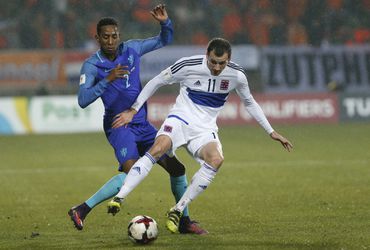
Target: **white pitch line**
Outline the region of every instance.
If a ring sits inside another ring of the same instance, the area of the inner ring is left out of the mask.
[[[337,160],[333,161],[325,160],[308,160],[286,161],[250,161],[246,160],[245,162],[234,162],[225,160],[224,165],[239,166],[246,166],[246,167],[250,166],[254,167],[263,166],[271,166],[269,165],[278,166],[312,166],[333,165],[337,166],[350,165],[366,165],[370,166],[370,159],[365,159],[361,160]]]
[[[276,166],[320,166],[327,165],[338,166],[351,165],[370,166],[370,159],[364,159],[362,160],[338,160],[334,161],[324,160],[307,160],[285,161],[253,161],[237,162],[229,161],[225,160],[224,165],[230,166],[234,166],[253,167]],[[0,168],[0,174],[33,174],[56,173],[85,172],[113,171],[114,171],[118,168],[116,166],[105,166],[69,167],[57,167],[53,166],[52,168],[44,167],[46,168],[33,168],[31,169],[11,167],[7,166],[6,168]],[[193,167],[193,163],[189,163],[188,167]],[[195,161],[194,166],[198,165]]]
[[[114,170],[118,168],[119,167],[102,166],[98,167],[98,166],[89,167],[91,166],[85,167],[57,167],[53,166],[52,168],[44,167],[46,168],[30,168],[32,169],[19,168],[13,167],[15,168],[9,168],[9,167],[5,169],[0,168],[0,173],[3,174],[34,174],[55,173],[59,173],[64,172],[62,173],[78,172],[82,171],[87,172],[95,172],[109,170]]]

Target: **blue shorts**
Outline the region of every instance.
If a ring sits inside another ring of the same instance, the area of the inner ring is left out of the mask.
[[[153,144],[156,136],[157,130],[155,127],[148,122],[138,124],[131,124],[127,127],[120,127],[116,129],[111,129],[105,133],[108,140],[114,149],[116,158],[120,164],[119,171],[122,171],[121,166],[124,163],[128,160],[137,160],[148,151]]]

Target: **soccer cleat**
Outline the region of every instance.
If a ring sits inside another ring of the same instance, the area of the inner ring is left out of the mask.
[[[185,216],[180,219],[179,232],[182,234],[190,234],[205,235],[209,233],[207,230],[201,228],[198,222],[194,221],[191,221],[189,217],[187,215],[185,218]]]
[[[108,211],[107,212],[112,214],[114,217],[120,210],[121,204],[123,200],[123,198],[115,197],[109,202],[108,201],[107,209],[108,207]]]
[[[166,215],[167,216],[166,227],[170,232],[175,233],[179,232],[179,227],[180,221],[182,214],[183,213],[173,208],[168,211]]]
[[[79,230],[82,230],[84,225],[83,224],[83,223],[85,216],[86,215],[82,214],[79,208],[81,206],[74,206],[76,207],[72,207],[68,212],[68,214],[73,222],[75,227]]]

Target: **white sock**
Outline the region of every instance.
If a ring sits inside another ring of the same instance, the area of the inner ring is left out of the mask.
[[[123,198],[124,198],[147,176],[147,175],[152,168],[156,161],[155,160],[151,155],[147,152],[144,156],[139,159],[132,167],[128,173],[122,186],[116,197]]]
[[[177,210],[182,212],[189,203],[193,200],[207,188],[214,178],[218,170],[206,163],[203,163],[201,167],[194,175],[192,179],[190,184],[186,190],[184,194],[177,204],[173,207]]]

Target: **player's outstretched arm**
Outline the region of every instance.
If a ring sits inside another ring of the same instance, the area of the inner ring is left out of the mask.
[[[154,18],[158,21],[160,22],[164,22],[168,19],[168,15],[164,4],[160,4],[156,6],[155,6],[153,10],[150,12],[153,17]]]
[[[293,147],[293,146],[289,140],[288,140],[284,137],[275,131],[274,130],[271,134],[270,132],[270,137],[275,140],[280,142],[285,149],[290,152]]]

